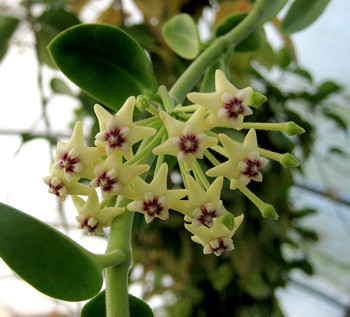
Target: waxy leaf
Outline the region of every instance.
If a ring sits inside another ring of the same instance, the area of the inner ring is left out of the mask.
[[[106,316],[105,297],[105,289],[96,296],[86,303],[81,312],[80,317],[102,317]],[[154,317],[152,310],[147,303],[136,297],[130,294],[129,295],[130,317]]]
[[[0,62],[5,55],[7,51],[8,45],[8,43],[16,29],[19,22],[20,21],[16,18],[11,16],[0,16]]]
[[[120,29],[109,25],[89,24],[83,24],[71,28],[63,32],[52,41],[49,46],[49,50],[58,68],[73,82],[97,100],[115,110],[119,108],[129,96],[146,95],[150,95],[156,91],[156,82],[152,70],[150,62],[140,45],[129,35]]]
[[[262,26],[256,28],[252,33],[243,40],[235,47],[235,51],[244,52],[254,50],[259,48],[266,44],[266,39],[264,30]],[[231,15],[226,18],[217,26],[215,30],[215,34],[217,37],[225,34],[239,24],[247,15],[246,13],[235,14]]]
[[[44,63],[50,67],[55,69],[55,65],[47,49],[47,46],[53,38],[66,29],[72,26],[80,23],[79,19],[73,14],[62,9],[53,8],[45,12],[37,18],[36,23],[36,39],[37,43],[36,47],[38,56],[40,62]]]
[[[162,29],[162,33],[164,38],[166,42],[173,51],[180,56],[186,59],[192,60],[192,59],[196,58],[200,51],[200,43],[198,31],[197,27],[194,21],[190,15],[186,14],[180,14],[173,17],[163,25]]]
[[[16,272],[19,276],[39,291],[51,297],[68,301],[80,301],[88,299],[96,295],[102,287],[102,267],[94,260],[93,255],[69,238],[46,224],[10,206],[0,203],[0,256],[12,270]]]
[[[312,24],[322,13],[326,7],[330,0],[307,0],[309,1],[301,0],[295,0],[292,4],[283,20],[281,24],[281,31],[285,34],[289,34],[297,32],[302,30]]]

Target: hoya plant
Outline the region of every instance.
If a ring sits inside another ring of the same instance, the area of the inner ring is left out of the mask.
[[[92,144],[87,144],[88,135],[84,132],[82,122],[76,121],[69,142],[58,142],[54,159],[49,165],[47,175],[42,177],[54,199],[63,202],[69,197],[74,202],[76,225],[90,236],[105,235],[109,242],[105,253],[95,254],[88,251],[63,233],[21,211],[4,204],[0,204],[0,256],[19,276],[39,291],[53,298],[68,301],[87,301],[81,312],[81,316],[155,316],[146,302],[129,294],[129,275],[133,260],[139,261],[140,232],[155,223],[181,222],[181,228],[185,230],[184,240],[196,243],[210,264],[229,253],[235,253],[235,244],[242,243],[234,234],[257,227],[249,214],[259,215],[259,221],[267,221],[276,232],[286,224],[278,219],[289,209],[283,204],[275,208],[271,202],[255,192],[258,183],[260,192],[278,191],[278,178],[290,177],[282,170],[299,166],[299,160],[286,149],[292,149],[290,138],[283,137],[303,134],[304,128],[300,122],[277,120],[289,116],[273,116],[271,108],[279,92],[267,85],[264,93],[248,85],[234,86],[233,81],[238,82],[232,67],[236,52],[254,50],[265,40],[263,25],[274,18],[288,1],[284,0],[261,0],[249,2],[236,0],[236,5],[245,5],[245,13],[229,15],[217,25],[212,39],[205,43],[201,42],[196,22],[189,14],[183,13],[173,16],[162,25],[160,37],[183,62],[166,85],[160,85],[159,61],[143,45],[122,28],[104,24],[81,24],[72,18],[64,20],[72,22],[64,26],[55,20],[62,30],[46,47],[37,47],[41,59],[56,68],[97,102],[85,111],[96,118]],[[320,15],[328,1],[307,2],[295,0],[279,26],[285,34],[298,31],[308,26]],[[263,277],[253,269],[247,274],[241,272],[250,299],[264,300],[265,293],[259,291],[264,284]],[[218,269],[214,269],[223,279],[213,280],[214,288],[224,291],[234,279],[230,265],[219,259]],[[280,147],[266,148],[266,136],[277,132],[281,136]],[[18,22],[15,18],[1,18],[1,23],[13,32]],[[37,23],[53,23],[50,14],[43,14]],[[201,267],[202,260],[187,254],[195,267]],[[276,281],[272,266],[265,280]],[[242,210],[242,199],[250,202],[251,210]],[[192,311],[200,301],[193,293]],[[262,83],[265,79],[257,70],[255,75]],[[247,264],[247,258],[240,253],[240,259]],[[136,246],[137,253],[133,255],[131,244]],[[304,154],[310,149],[304,141]],[[255,243],[253,238],[247,245],[251,247]],[[184,250],[180,258],[187,258]],[[203,316],[214,316],[208,311]],[[137,232],[132,242],[135,226]],[[296,121],[301,121],[299,116],[295,115]],[[278,177],[273,173],[278,170]],[[273,181],[268,181],[271,174]]]

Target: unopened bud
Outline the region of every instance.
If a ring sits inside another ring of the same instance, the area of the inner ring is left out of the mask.
[[[289,153],[285,153],[282,157],[280,161],[283,167],[288,168],[292,167],[296,167],[300,165],[299,161],[295,158],[295,156]]]
[[[249,105],[256,108],[258,107],[267,100],[266,96],[263,95],[258,92],[253,92],[251,95],[251,96],[248,103]]]
[[[276,220],[278,219],[278,215],[275,210],[273,206],[269,204],[264,204],[259,208],[261,212],[263,217],[266,218],[271,218]]]
[[[292,121],[285,123],[285,130],[284,130],[287,134],[291,136],[293,135],[297,135],[301,134],[305,132],[305,130],[294,122]]]
[[[136,100],[136,107],[142,112],[146,110],[151,106],[151,102],[149,97],[143,95],[139,95]]]

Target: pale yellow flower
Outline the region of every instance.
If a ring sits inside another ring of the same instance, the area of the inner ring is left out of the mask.
[[[231,181],[230,189],[234,189],[241,185],[246,186],[251,180],[262,181],[262,175],[259,169],[265,167],[269,161],[266,158],[260,157],[257,142],[256,133],[254,129],[250,129],[244,140],[243,144],[235,141],[226,135],[220,133],[219,138],[224,147],[226,155],[229,160],[208,170],[206,173],[209,176],[223,176],[229,178]]]
[[[89,195],[91,190],[91,189],[82,183],[78,183],[79,177],[77,176],[69,181],[67,180],[63,171],[53,168],[53,162],[50,165],[50,176],[43,177],[44,183],[49,186],[48,192],[55,195],[60,202],[63,202],[66,198],[67,195]]]
[[[65,178],[70,181],[77,177],[87,178],[91,179],[94,175],[93,171],[96,164],[102,161],[100,157],[105,153],[104,149],[93,147],[84,147],[84,137],[81,122],[76,122],[72,135],[68,143],[58,142],[57,147],[55,161],[53,168],[59,170],[63,170]]]
[[[153,150],[153,153],[157,155],[162,154],[168,154],[177,157],[178,160],[184,162],[187,169],[191,170],[194,162],[197,158],[202,159],[204,150],[216,144],[218,142],[215,138],[207,136],[204,132],[206,125],[204,117],[204,113],[205,111],[203,107],[199,107],[193,114],[189,120],[185,122],[177,120],[165,112],[160,112],[160,117],[166,126],[168,133],[168,139]]]
[[[101,235],[103,234],[103,228],[110,226],[114,218],[124,212],[125,208],[115,207],[106,207],[101,209],[99,203],[98,197],[95,189],[92,189],[88,198],[86,202],[81,198],[77,196],[72,196],[72,200],[79,214],[76,218],[78,223],[77,227],[81,229],[85,229],[88,234],[92,235],[96,234]]]
[[[131,185],[131,181],[137,176],[145,172],[149,169],[149,166],[145,164],[137,165],[130,165],[130,166],[123,164],[122,159],[122,155],[118,151],[114,151],[111,155],[109,155],[103,163],[95,167],[95,178],[91,181],[90,185],[94,187],[100,187],[101,191],[102,197],[106,199],[113,194],[121,195],[128,198],[133,199],[135,195]]]
[[[217,70],[215,74],[215,92],[211,93],[205,93],[193,92],[188,94],[187,97],[189,100],[206,108],[211,112],[207,119],[211,127],[222,126],[230,126],[237,129],[241,129],[244,117],[245,116],[252,114],[252,110],[248,107],[248,103],[253,91],[251,87],[248,87],[241,90],[237,89],[234,85],[229,82],[225,75],[221,70]]]
[[[192,222],[193,227],[198,227],[202,225],[207,225],[208,227],[212,227],[214,223],[213,220],[215,218],[221,217],[225,212],[220,199],[221,191],[223,183],[223,178],[219,177],[211,184],[207,191],[204,191],[190,175],[187,175],[186,180],[188,187],[188,200],[180,200],[177,205],[175,209],[179,211],[185,215],[185,220]]]
[[[121,152],[126,159],[131,159],[133,155],[132,150],[132,146],[139,141],[155,134],[156,130],[154,128],[139,126],[133,123],[133,115],[135,104],[135,97],[129,97],[119,111],[114,115],[110,114],[109,112],[99,105],[95,105],[94,109],[99,122],[100,131],[96,136],[95,144],[100,147],[105,147],[108,155],[117,150]]]
[[[144,213],[146,223],[150,222],[156,217],[164,220],[169,217],[168,209],[175,209],[180,199],[187,195],[187,190],[183,189],[167,190],[167,183],[168,167],[166,163],[163,163],[150,184],[147,183],[139,177],[136,177],[132,182],[135,192],[136,197],[134,201],[128,204],[127,209],[139,212]]]
[[[232,230],[230,230],[221,222],[221,218],[214,218],[214,224],[211,228],[205,227],[207,226],[195,227],[190,224],[185,224],[185,228],[193,234],[192,239],[195,242],[201,244],[204,248],[202,253],[207,254],[213,253],[217,256],[219,256],[225,251],[229,251],[234,249],[232,238],[235,232],[243,221],[243,214],[235,218],[235,224]]]

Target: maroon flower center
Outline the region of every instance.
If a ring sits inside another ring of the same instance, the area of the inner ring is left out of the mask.
[[[93,225],[89,224],[89,220],[92,218],[88,216],[89,217],[86,217],[81,225],[82,229],[84,229],[88,232],[90,233],[94,233],[98,226],[98,222],[96,222],[96,224],[92,226]]]
[[[200,207],[202,214],[198,219],[202,224],[207,224],[212,222],[213,218],[217,217],[216,209],[212,210],[208,210],[203,206]]]
[[[123,134],[119,128],[115,128],[115,129],[105,132],[105,141],[107,141],[110,147],[115,148],[122,146],[122,145],[126,140]]]
[[[117,178],[112,178],[108,176],[108,172],[106,171],[105,171],[97,178],[96,183],[97,187],[102,187],[100,188],[104,191],[108,191],[112,190],[114,183],[115,185],[118,181]]]
[[[183,135],[180,137],[178,138],[180,139],[179,144],[180,151],[181,151],[187,154],[189,153],[193,153],[197,152],[199,143],[199,141],[196,136],[197,135],[191,134],[187,134],[189,135]]]
[[[59,191],[60,189],[64,187],[64,186],[63,182],[62,182],[57,185],[56,186],[51,183],[53,182],[50,182],[49,187],[50,188],[52,193],[57,196],[60,197],[61,195]]]
[[[240,114],[244,113],[244,105],[241,103],[243,102],[240,98],[234,97],[228,102],[223,104],[223,107],[226,111],[228,119],[229,118],[237,118]]]
[[[79,163],[79,158],[77,157],[70,157],[68,151],[61,156],[59,163],[58,161],[59,166],[67,172],[74,172],[75,168],[75,164]]]
[[[258,175],[259,173],[259,169],[262,168],[261,164],[259,160],[255,160],[245,159],[244,161],[246,164],[247,165],[245,170],[242,172],[243,174],[252,178]]]
[[[227,246],[224,243],[223,239],[217,239],[219,243],[219,246],[215,248],[214,249],[211,244],[211,247],[213,251],[214,252],[218,252],[222,250],[222,252],[226,250],[227,250]]]
[[[150,216],[153,216],[158,215],[163,211],[163,207],[161,203],[159,203],[158,198],[159,197],[155,197],[151,200],[144,200],[143,203],[143,211]]]

